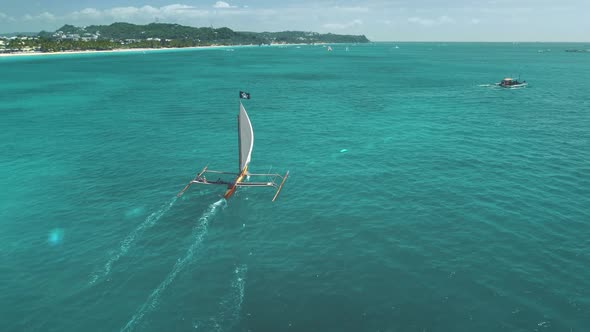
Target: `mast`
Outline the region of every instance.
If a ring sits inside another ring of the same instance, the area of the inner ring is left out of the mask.
[[[253,145],[254,135],[252,126],[248,115],[240,99],[239,105],[238,122],[238,133],[239,155],[239,172],[240,174],[246,170],[248,165],[250,161]],[[249,94],[244,92],[240,92],[240,97],[242,98],[249,99]]]
[[[241,173],[242,169],[241,168],[242,163],[241,138],[240,119],[240,111],[241,101],[239,101],[238,112],[237,117],[238,137],[238,148],[239,162],[238,173]]]

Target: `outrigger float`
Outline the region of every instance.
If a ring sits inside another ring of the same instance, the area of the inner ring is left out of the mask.
[[[239,107],[239,112],[237,117],[238,123],[239,162],[239,169],[238,173],[221,171],[209,170],[207,165],[176,195],[179,197],[193,184],[218,185],[223,185],[228,186],[223,197],[227,200],[232,196],[238,187],[272,187],[276,189],[275,195],[272,199],[273,203],[278,196],[289,174],[288,170],[285,175],[275,174],[253,174],[248,172],[248,167],[251,159],[251,155],[253,148],[254,138],[253,129],[247,112],[240,100]],[[207,180],[205,174],[214,174],[231,175],[235,176],[234,181],[226,181],[219,178],[215,181],[211,181]],[[267,181],[253,182],[249,181],[250,177],[266,177]],[[240,91],[240,99],[250,99],[250,94]]]

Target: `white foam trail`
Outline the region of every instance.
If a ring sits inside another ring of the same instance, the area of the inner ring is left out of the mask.
[[[228,328],[230,329],[234,326],[239,323],[242,305],[244,300],[246,277],[247,269],[247,265],[243,264],[235,269],[235,276],[232,282],[232,287],[235,292],[232,297],[232,300],[229,304],[228,308],[229,314],[227,318],[229,318],[232,325]]]
[[[182,271],[187,264],[187,263],[191,261],[194,254],[204,240],[208,230],[208,225],[211,219],[216,213],[219,207],[225,206],[226,200],[223,198],[212,204],[208,208],[199,219],[199,224],[193,229],[193,241],[186,253],[183,257],[178,259],[172,270],[156,289],[154,289],[146,301],[136,312],[131,319],[120,331],[131,331],[135,326],[145,315],[147,313],[156,308],[161,294],[174,280],[178,273]]]
[[[240,316],[245,294],[246,275],[247,271],[247,265],[243,264],[235,268],[233,277],[231,281],[231,293],[220,302],[220,307],[217,315],[208,319],[208,321],[202,322],[196,322],[192,324],[195,329],[200,328],[206,331],[214,331],[218,332],[225,331],[231,331],[240,321]]]
[[[136,240],[144,231],[144,230],[153,226],[163,215],[169,211],[176,201],[177,197],[174,197],[159,209],[151,214],[139,225],[125,237],[121,243],[118,251],[109,258],[101,271],[94,274],[91,278],[89,284],[94,284],[99,278],[103,278],[109,275],[111,271],[112,265],[125,255]]]

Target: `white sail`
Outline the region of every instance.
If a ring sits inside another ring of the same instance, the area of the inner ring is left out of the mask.
[[[250,162],[254,139],[253,129],[248,115],[245,109],[240,102],[240,109],[238,117],[239,137],[239,154],[240,172],[244,170]]]

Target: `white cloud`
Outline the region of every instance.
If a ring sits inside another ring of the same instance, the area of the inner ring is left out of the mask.
[[[64,20],[84,21],[120,21],[143,22],[150,22],[158,18],[163,20],[176,21],[176,20],[191,19],[207,16],[210,12],[206,10],[201,10],[195,7],[181,4],[174,4],[161,7],[155,7],[147,5],[142,7],[116,7],[104,10],[100,10],[93,8],[86,8],[82,10],[73,12],[68,14],[63,17]]]
[[[418,24],[425,26],[430,26],[446,24],[452,23],[456,22],[453,19],[447,16],[441,16],[439,17],[434,19],[418,17],[412,17],[408,18],[408,22]]]
[[[362,7],[358,6],[354,7],[342,7],[336,6],[335,9],[338,10],[348,12],[352,12],[365,13],[369,12],[369,8],[367,7]]]
[[[192,11],[197,10],[195,7],[187,5],[179,4],[171,4],[173,5],[169,5],[161,7],[160,8],[161,11],[171,13],[179,13],[188,12]],[[150,7],[150,10],[154,10],[157,11],[157,9],[153,7],[149,6],[144,6],[146,7]]]
[[[438,18],[438,22],[441,24],[449,23],[453,23],[455,22],[454,19],[451,18],[447,16],[442,16]]]
[[[45,12],[39,15],[39,19],[51,21],[56,19],[56,18],[53,14],[46,12]]]
[[[218,1],[212,6],[215,8],[219,9],[232,8],[236,8],[236,6],[233,6],[226,2],[222,1]]]
[[[434,21],[431,19],[427,19],[419,17],[410,17],[409,19],[408,17],[408,22],[413,23],[415,23],[426,26],[429,26],[434,24]]]
[[[349,28],[362,25],[363,24],[362,20],[358,19],[345,23],[328,23],[323,25],[323,27],[327,29],[331,29],[340,30]]]
[[[102,16],[102,12],[96,9],[92,8],[85,8],[79,12],[75,12],[72,14],[78,14],[82,16],[91,17],[100,17]]]
[[[194,18],[205,17],[211,13],[207,10],[202,10],[195,7],[186,5],[175,4],[173,5],[165,6],[159,8],[159,12],[155,12],[154,14],[160,15],[168,19],[173,19]]]
[[[129,19],[133,18],[142,13],[141,9],[136,7],[116,7],[105,11],[106,16],[109,16],[117,20],[122,20]]]
[[[15,19],[12,17],[5,14],[1,12],[0,13],[0,22],[13,22]]]
[[[48,12],[44,12],[42,13],[34,16],[29,14],[24,15],[23,18],[25,20],[30,21],[28,20],[41,21],[54,21],[56,20],[56,16]]]
[[[470,21],[470,23],[475,25],[480,23],[481,21],[481,20],[476,18],[472,18]]]
[[[94,8],[86,8],[79,11],[75,11],[66,15],[65,14],[65,19],[70,20],[76,21],[81,20],[97,20],[103,17],[103,13],[100,11]]]

